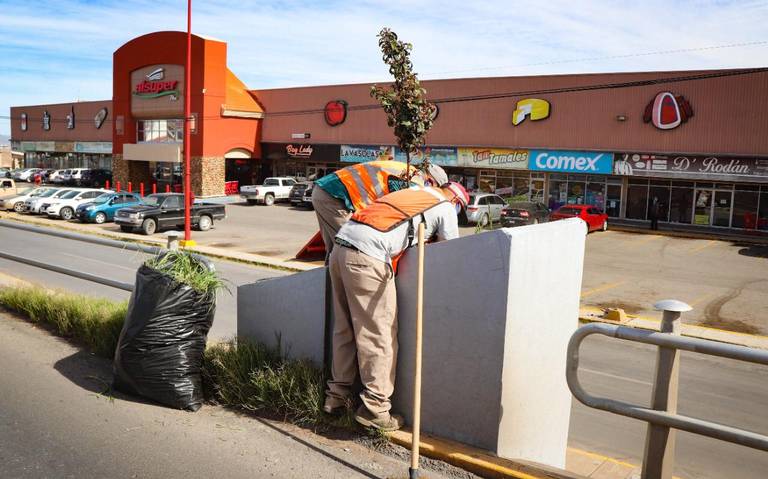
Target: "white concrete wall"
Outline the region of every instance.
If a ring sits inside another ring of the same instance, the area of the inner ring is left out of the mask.
[[[501,457],[527,460],[564,468],[571,399],[565,380],[566,342],[577,326],[586,227],[577,219],[495,231],[428,246],[425,261],[425,294],[422,405],[422,427],[424,431],[496,452]],[[238,288],[238,333],[271,343],[278,331],[293,356],[323,361],[324,269],[319,269]],[[411,420],[415,308],[416,256],[415,248],[402,260],[398,280],[399,337],[400,349],[393,409]]]

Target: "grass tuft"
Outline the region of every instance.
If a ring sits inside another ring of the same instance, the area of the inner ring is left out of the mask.
[[[226,285],[223,279],[218,276],[217,272],[209,270],[203,262],[193,256],[190,252],[182,250],[175,250],[151,257],[144,262],[146,266],[169,276],[178,282],[188,285],[200,293],[213,294],[220,289],[226,289]]]
[[[59,335],[81,341],[96,354],[109,358],[113,357],[127,311],[127,302],[116,302],[108,300],[55,292],[35,287],[11,287],[0,289],[0,305],[25,316],[34,322],[39,322],[51,326]]]

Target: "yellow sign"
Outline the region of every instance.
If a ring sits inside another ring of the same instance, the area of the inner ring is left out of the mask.
[[[550,111],[550,106],[547,101],[539,99],[525,99],[518,102],[514,111],[512,121],[513,125],[517,125],[524,121],[527,116],[533,121],[540,120],[548,118]]]
[[[465,167],[484,168],[526,169],[528,165],[529,154],[528,150],[518,150],[494,148],[458,148],[458,164]]]

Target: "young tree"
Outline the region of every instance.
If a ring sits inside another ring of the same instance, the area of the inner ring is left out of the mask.
[[[419,146],[423,145],[427,133],[433,124],[436,111],[436,106],[426,100],[426,90],[422,88],[416,75],[412,70],[413,66],[409,56],[412,49],[412,45],[399,40],[396,34],[387,28],[383,28],[378,36],[384,62],[389,66],[389,70],[395,80],[390,89],[376,85],[371,88],[371,95],[380,103],[386,114],[388,125],[393,128],[400,148],[406,153],[407,168],[407,178],[410,182],[410,162],[411,154],[416,152]],[[419,168],[426,168],[428,160],[426,158]]]

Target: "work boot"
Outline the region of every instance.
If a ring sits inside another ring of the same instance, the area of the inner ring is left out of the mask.
[[[384,432],[388,432],[398,430],[403,426],[404,422],[403,418],[398,415],[393,415],[387,412],[377,415],[368,410],[363,404],[357,410],[355,414],[355,420],[360,424],[364,426],[374,428]]]
[[[322,410],[327,414],[335,416],[341,416],[347,408],[347,401],[330,396],[326,396],[326,397]]]

